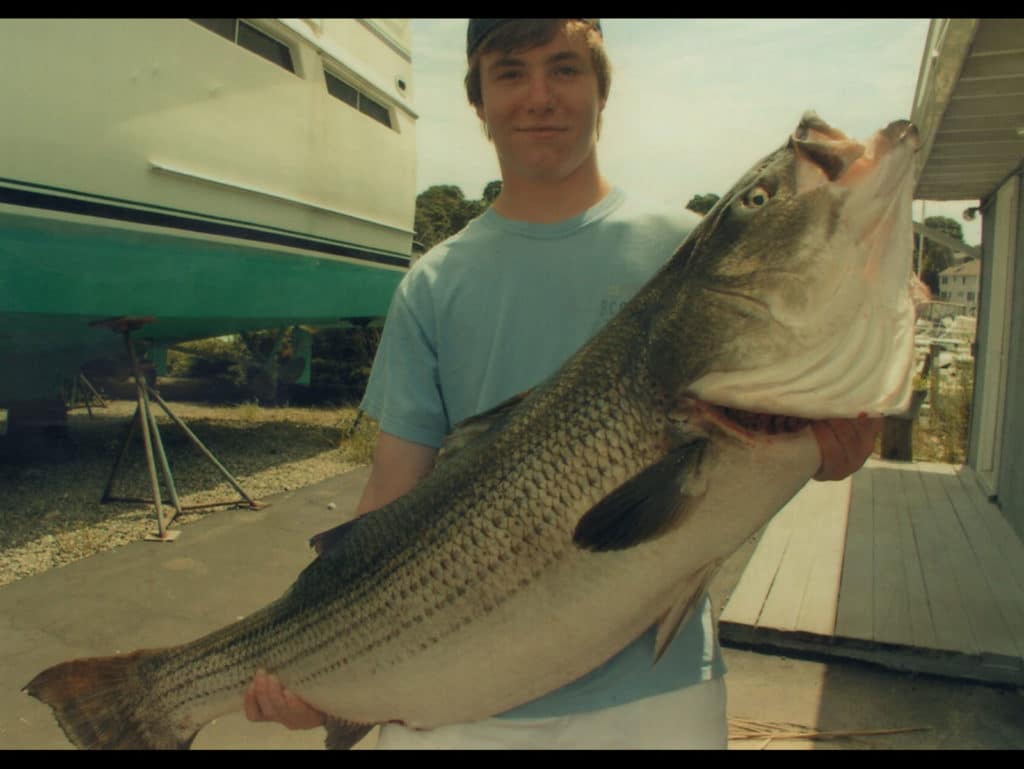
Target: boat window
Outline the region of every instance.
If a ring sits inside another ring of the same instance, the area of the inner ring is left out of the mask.
[[[358,102],[359,92],[353,87],[341,80],[325,72],[327,87],[330,94],[336,98],[358,109]]]
[[[290,50],[288,46],[250,25],[240,19],[205,19],[193,18],[192,21],[208,29],[291,72],[295,72]]]
[[[200,19],[196,18],[191,20],[224,37],[232,42],[235,42],[237,23],[238,19]]]
[[[385,107],[365,96],[361,95],[359,108],[363,112],[379,122],[389,127],[391,126],[390,119],[390,113]]]
[[[354,87],[329,72],[324,71],[328,92],[333,96],[355,108],[377,121],[390,128],[392,124],[389,110]]]

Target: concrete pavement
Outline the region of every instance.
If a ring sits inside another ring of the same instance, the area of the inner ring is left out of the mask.
[[[368,471],[362,468],[305,488],[273,496],[264,510],[223,510],[185,528],[174,543],[136,542],[0,588],[0,749],[70,748],[48,708],[19,690],[37,673],[50,665],[76,657],[103,655],[188,641],[226,624],[278,597],[313,556],[307,545],[309,536],[339,523],[354,508]],[[895,735],[837,739],[818,742],[776,740],[767,747],[991,747],[1024,747],[1024,699],[1021,692],[887,672],[854,663],[803,660],[726,648],[730,717],[803,724],[823,730],[855,730],[928,727],[927,731]],[[194,749],[243,748],[318,749],[323,746],[323,730],[292,732],[272,724],[251,724],[239,713],[211,724],[198,734]],[[749,554],[749,546],[730,560],[712,591],[721,607]],[[732,747],[764,747],[763,741],[736,741]],[[373,734],[362,745],[372,745]]]

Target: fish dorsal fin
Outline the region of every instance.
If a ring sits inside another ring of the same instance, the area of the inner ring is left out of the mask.
[[[515,395],[490,409],[468,418],[456,424],[452,431],[444,440],[438,454],[437,462],[446,461],[479,438],[484,435],[500,429],[516,406],[526,398],[532,390]]]
[[[656,664],[676,636],[680,627],[690,619],[707,590],[712,578],[717,573],[718,561],[704,567],[688,579],[683,587],[680,600],[668,610],[659,623],[658,630],[656,636],[654,660]]]
[[[693,481],[707,439],[697,439],[678,446],[659,462],[647,468],[622,485],[584,515],[577,524],[574,534],[574,543],[581,548],[597,552],[625,549],[658,537],[678,526],[685,519],[695,500],[703,491],[702,485]]]

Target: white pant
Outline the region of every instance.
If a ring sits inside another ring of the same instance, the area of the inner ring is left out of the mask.
[[[620,706],[562,717],[532,719],[520,718],[491,718],[472,723],[448,725],[431,730],[419,731],[396,725],[382,725],[377,745],[378,749],[507,749],[520,748],[551,749],[566,748],[589,749],[643,748],[678,749],[725,749],[727,744],[726,688],[723,677],[676,691],[631,702]]]

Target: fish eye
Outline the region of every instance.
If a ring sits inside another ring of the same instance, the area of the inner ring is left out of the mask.
[[[771,197],[770,193],[765,187],[758,185],[747,192],[743,199],[743,204],[750,208],[758,208],[762,207],[768,202]]]

